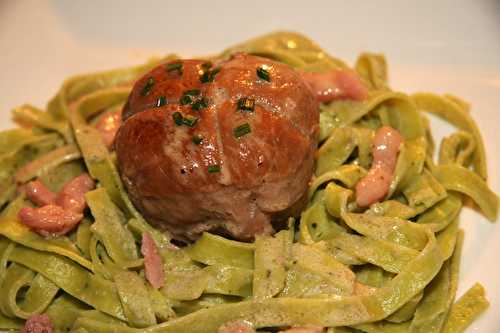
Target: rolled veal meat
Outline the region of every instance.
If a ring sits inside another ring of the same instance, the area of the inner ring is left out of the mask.
[[[201,60],[177,60],[157,67],[137,81],[123,110],[121,126],[115,139],[115,144],[120,174],[134,204],[154,226],[172,233],[175,239],[194,240],[204,231],[211,230],[242,240],[252,240],[256,234],[272,233],[274,225],[289,216],[298,214],[313,171],[314,156],[319,128],[318,102],[313,92],[300,73],[287,65],[263,58],[244,54],[235,54],[230,59],[214,64]]]

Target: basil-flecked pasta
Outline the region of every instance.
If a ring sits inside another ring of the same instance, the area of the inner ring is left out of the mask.
[[[309,184],[306,208],[299,219],[290,218],[286,227],[272,236],[258,236],[251,244],[204,232],[195,243],[178,247],[168,233],[154,229],[132,204],[119,175],[115,155],[106,145],[96,127],[99,118],[122,108],[137,78],[160,63],[178,58],[174,55],[150,61],[142,66],[68,78],[44,111],[26,104],[13,110],[13,118],[21,128],[0,132],[0,330],[19,330],[32,315],[45,314],[52,320],[54,332],[85,332],[216,333],[226,323],[245,321],[257,331],[284,330],[289,327],[314,325],[330,332],[406,332],[417,333],[462,332],[488,305],[483,287],[477,283],[455,303],[464,234],[459,225],[459,214],[465,197],[471,198],[490,221],[495,221],[498,214],[499,197],[488,188],[485,148],[480,133],[469,112],[469,105],[456,97],[421,93],[410,95],[391,90],[385,56],[363,52],[352,69],[369,89],[365,100],[340,99],[320,104],[319,140],[314,175]],[[33,180],[41,180],[51,191],[58,192],[65,183],[86,172],[96,181],[97,188],[86,193],[85,200],[89,208],[76,228],[68,234],[45,238],[20,221],[19,212],[26,207],[34,207],[23,190]],[[344,62],[329,55],[306,36],[289,32],[276,32],[237,45],[207,59],[216,61],[237,52],[245,52],[283,62],[302,72],[322,72],[350,67]],[[376,132],[383,126],[391,126],[403,137],[388,192],[383,199],[365,208],[356,202],[356,184],[370,173],[374,158],[372,153]],[[457,127],[457,131],[443,140],[436,159],[426,112],[438,115]],[[158,289],[148,280],[150,265],[145,253],[145,235],[150,236],[157,248],[164,278]]]

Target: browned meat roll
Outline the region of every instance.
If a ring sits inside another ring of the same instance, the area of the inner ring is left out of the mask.
[[[211,230],[228,234],[237,239],[250,240],[257,234],[273,232],[273,223],[297,212],[312,174],[319,124],[318,105],[314,95],[299,73],[287,65],[256,56],[238,54],[225,61],[215,64],[199,60],[177,60],[155,68],[136,83],[123,110],[122,124],[114,141],[121,176],[133,202],[149,221],[157,227],[169,231],[177,238],[183,240],[194,240],[202,231]]]

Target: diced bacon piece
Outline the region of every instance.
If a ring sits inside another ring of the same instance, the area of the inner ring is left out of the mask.
[[[22,223],[26,225],[36,232],[44,236],[56,236],[65,234],[75,227],[84,216],[80,213],[76,213],[68,210],[64,210],[62,207],[55,205],[47,205],[37,208],[25,207],[20,210],[18,216]]]
[[[149,282],[155,289],[159,289],[164,285],[164,281],[165,277],[163,267],[163,263],[157,247],[153,239],[149,233],[144,233],[142,237],[141,252],[144,258],[145,274],[146,278]]]
[[[66,183],[59,193],[57,197],[56,204],[67,210],[71,211],[75,213],[82,213],[86,207],[85,196],[84,198],[85,193],[95,188],[95,183],[86,172]]]
[[[338,69],[323,73],[315,72],[305,72],[301,75],[313,92],[319,102],[330,102],[334,100],[341,99],[363,100],[367,98],[368,94],[368,90],[361,80],[357,73],[348,69]]]
[[[249,322],[241,320],[238,321],[230,322],[223,325],[218,329],[217,333],[255,333],[253,326],[250,322]]]
[[[398,152],[399,152],[400,146],[403,141],[403,138],[399,132],[395,129],[389,126],[382,126],[376,133],[375,138],[374,136],[372,155],[373,153],[373,161],[372,165],[381,164],[389,170],[393,171],[396,165]]]
[[[24,326],[20,331],[20,333],[52,333],[54,330],[54,326],[50,318],[46,313],[41,315],[32,315],[26,322]]]
[[[388,126],[384,126],[377,131],[374,139],[372,152],[373,156],[373,160],[371,168],[366,176],[359,181],[356,185],[356,204],[361,207],[366,207],[381,200],[387,195],[392,179],[397,160],[397,157],[403,138],[398,131]]]
[[[113,144],[115,136],[121,124],[121,109],[116,111],[110,112],[99,119],[99,120],[95,125],[96,129],[100,132],[102,138],[105,144],[108,148],[111,148]]]
[[[388,192],[392,179],[392,174],[386,169],[379,166],[375,166],[370,169],[367,175],[356,184],[356,202],[359,207],[367,207],[374,203],[379,201],[383,199]]]
[[[28,198],[34,203],[42,207],[36,208],[26,207],[20,210],[18,216],[22,223],[28,226],[34,231],[44,236],[59,236],[65,234],[73,229],[80,221],[83,217],[83,212],[86,206],[84,194],[93,189],[95,184],[88,174],[85,173],[67,182],[58,194],[51,192],[44,184],[37,180],[29,183],[24,187]]]
[[[280,333],[324,333],[326,329],[318,327],[314,327],[310,326],[312,327],[298,327],[289,329],[284,331],[280,331]]]
[[[32,181],[25,185],[24,189],[28,199],[37,205],[41,206],[45,205],[54,204],[56,200],[57,196],[54,192],[50,191],[41,181],[37,180]]]

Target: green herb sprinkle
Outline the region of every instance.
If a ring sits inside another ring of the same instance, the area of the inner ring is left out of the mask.
[[[255,100],[251,98],[243,97],[244,98],[240,98],[237,103],[238,110],[248,111],[250,112],[254,111],[255,105]]]
[[[180,104],[183,105],[187,105],[192,103],[192,97],[189,95],[183,95],[180,99]]]
[[[195,135],[193,135],[192,140],[193,143],[197,145],[201,144],[203,140],[203,137],[201,135],[197,134]]]
[[[214,81],[215,77],[220,70],[219,68],[216,68],[212,70],[205,70],[201,76],[200,77],[200,82],[203,83],[209,83]]]
[[[248,123],[244,123],[244,124],[238,126],[233,129],[233,133],[235,137],[235,138],[239,138],[248,134],[251,133],[251,128],[249,124]]]
[[[262,67],[258,67],[256,71],[257,76],[263,80],[270,82],[270,75],[269,71]]]
[[[192,116],[190,115],[186,115],[188,116],[184,116],[182,120],[182,124],[183,124],[190,127],[194,127],[196,124],[199,118],[197,117]]]
[[[161,96],[157,99],[156,106],[157,107],[161,107],[165,105],[167,101],[166,97],[165,96]]]
[[[198,111],[202,110],[203,109],[208,107],[208,100],[204,97],[200,98],[200,99],[193,103],[192,108],[193,110]]]
[[[178,126],[184,125],[183,124],[183,117],[181,113],[179,112],[174,112],[172,116],[175,124]]]
[[[219,165],[210,165],[209,167],[208,165],[207,171],[210,173],[216,173],[220,172],[221,169]]]
[[[171,63],[167,64],[166,68],[168,72],[178,71],[180,75],[181,73],[182,75],[183,64],[181,62],[177,62],[175,63]]]
[[[140,93],[142,97],[143,96],[147,96],[150,92],[155,83],[154,79],[153,77],[149,77],[146,83]]]

